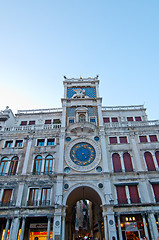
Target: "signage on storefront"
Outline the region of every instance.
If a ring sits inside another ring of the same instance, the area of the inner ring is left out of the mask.
[[[47,227],[47,223],[39,223],[37,224],[30,224],[30,228],[36,228],[37,229],[42,228],[46,229]]]
[[[127,222],[125,223],[126,231],[138,231],[137,223],[135,222]]]

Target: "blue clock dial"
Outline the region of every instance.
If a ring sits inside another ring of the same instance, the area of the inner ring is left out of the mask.
[[[96,156],[96,153],[94,148],[91,144],[82,142],[81,143],[77,143],[77,144],[73,146],[70,152],[70,157],[72,161],[76,164],[80,166],[86,166],[92,163],[94,160]]]

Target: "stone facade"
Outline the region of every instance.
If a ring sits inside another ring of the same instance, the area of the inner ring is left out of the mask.
[[[98,77],[85,79],[64,79],[64,98],[62,98],[62,108],[19,111],[14,115],[8,107],[0,113],[0,239],[7,240],[35,240],[52,239],[72,240],[78,237],[81,233],[75,232],[75,204],[82,199],[88,200],[92,203],[91,230],[83,233],[102,240],[123,239],[137,239],[144,235],[153,240],[158,237],[159,185],[159,180],[158,176],[159,166],[159,121],[148,121],[144,105],[135,106],[107,107],[102,107],[102,99],[99,95],[99,81]]]

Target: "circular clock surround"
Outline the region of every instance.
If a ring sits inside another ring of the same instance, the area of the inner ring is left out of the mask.
[[[75,170],[80,171],[88,171],[96,167],[98,164],[101,158],[101,156],[100,147],[98,143],[90,139],[86,138],[81,138],[72,141],[68,143],[65,150],[66,154],[65,155],[65,160],[69,166]]]

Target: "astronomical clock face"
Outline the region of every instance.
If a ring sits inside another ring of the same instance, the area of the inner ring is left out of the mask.
[[[85,139],[81,138],[72,141],[68,143],[65,150],[66,152],[65,156],[65,160],[70,167],[78,171],[88,171],[96,167],[99,162],[101,159],[101,153],[99,143],[92,141],[94,140],[83,138]]]
[[[80,142],[82,143],[78,143],[73,146],[70,152],[70,157],[72,161],[76,164],[80,166],[86,166],[92,163],[94,160],[96,156],[96,153],[94,148],[91,144],[84,142]]]

